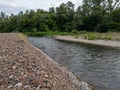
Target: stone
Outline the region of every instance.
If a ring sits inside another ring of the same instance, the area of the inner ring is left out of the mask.
[[[18,90],[16,88],[12,88],[11,90]]]
[[[16,84],[15,87],[21,88],[22,87],[22,83],[20,82]]]
[[[36,73],[38,74],[36,75],[40,74],[40,72],[38,69]]]
[[[9,85],[7,88],[9,89],[13,87],[13,85]]]
[[[42,70],[41,73],[42,74],[44,74],[46,72]]]
[[[14,66],[11,68],[15,69],[18,67]]]
[[[50,89],[51,85],[50,83],[49,83],[47,83],[47,87],[49,87]]]
[[[48,80],[44,78],[43,77],[43,82],[46,83],[48,83]]]
[[[45,78],[49,78],[48,77],[47,73],[46,75],[44,75]]]
[[[24,89],[31,90],[32,90],[30,85],[26,85],[25,84]]]
[[[21,72],[21,75],[24,75],[24,72]]]
[[[36,90],[40,90],[40,84],[36,89]]]
[[[14,77],[15,76],[11,75],[10,74],[9,79],[13,79]]]

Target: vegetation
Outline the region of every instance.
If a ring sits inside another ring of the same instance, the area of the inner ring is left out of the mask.
[[[116,32],[120,31],[120,9],[119,4],[120,6],[120,1],[118,0],[83,0],[83,4],[76,9],[74,8],[75,6],[72,2],[68,1],[67,3],[62,3],[59,7],[55,7],[57,8],[52,7],[47,11],[40,9],[35,10],[37,11],[31,10],[26,10],[26,12],[22,12],[22,11],[17,15],[11,14],[11,16],[8,16],[3,12],[0,13],[0,32],[22,32],[28,35],[35,36],[40,36],[56,34],[60,34],[67,35],[68,33],[74,35],[82,31],[93,32],[105,32],[112,31]],[[85,36],[85,38],[92,39],[96,39],[96,36],[94,35],[87,35],[89,36]]]
[[[67,32],[62,32],[54,31],[56,32],[48,31],[46,32],[23,32],[25,35],[30,36],[34,36],[38,37],[36,36],[40,37],[45,36],[49,36],[62,35],[73,35],[71,33]]]

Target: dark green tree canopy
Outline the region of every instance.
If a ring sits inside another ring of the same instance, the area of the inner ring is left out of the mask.
[[[120,31],[120,0],[83,0],[83,3],[75,9],[75,5],[70,1],[66,2],[68,3],[63,3],[59,6],[55,8],[56,7],[51,7],[50,6],[49,11],[41,10],[43,9],[31,10],[26,10],[25,12],[21,11],[20,11],[18,15],[10,14],[12,15],[8,16],[3,12],[0,12],[0,32],[34,32],[45,31],[43,32],[50,31],[56,31],[67,32],[71,32],[72,30],[76,30],[80,31],[84,30],[88,31],[92,31],[105,32],[110,30],[115,31]]]

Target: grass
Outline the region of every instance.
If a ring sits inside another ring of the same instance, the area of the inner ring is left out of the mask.
[[[61,32],[57,31],[53,32],[49,31],[45,32],[28,32],[24,33],[25,35],[30,36],[40,37],[47,36],[51,36],[62,35],[62,36],[66,35],[64,36],[69,35],[76,37],[74,38],[79,38],[80,37],[84,39],[93,40],[99,40],[97,39],[104,40],[120,40],[120,32],[111,32],[103,33],[93,32],[79,31],[79,32],[75,30],[71,31],[73,32]]]
[[[109,32],[105,33],[91,32],[87,32],[83,31],[85,32],[81,32],[79,33],[79,37],[80,37],[84,39],[93,40],[99,40],[97,39],[104,40],[112,40],[114,37],[115,36],[111,34],[114,34],[111,32],[110,34]],[[120,35],[120,34],[119,33],[119,35]]]
[[[49,36],[62,35],[70,35],[70,33],[66,32],[53,32],[50,31],[46,32],[28,32],[22,33],[28,36],[33,36],[38,37]]]

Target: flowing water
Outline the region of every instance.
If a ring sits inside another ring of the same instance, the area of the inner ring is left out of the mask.
[[[97,90],[120,90],[120,48],[106,47],[93,45],[85,44],[71,43],[54,40],[55,39],[44,37],[30,37],[29,39],[31,43],[42,50],[46,53],[56,61],[60,64],[65,67],[72,72],[78,77],[82,80],[87,82],[97,87]]]

